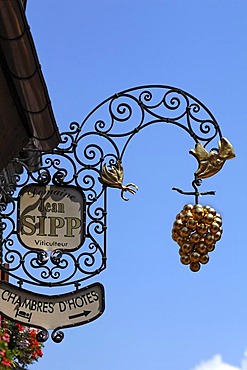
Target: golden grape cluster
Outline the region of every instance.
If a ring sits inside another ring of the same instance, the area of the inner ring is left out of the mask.
[[[213,251],[215,248],[215,243],[221,238],[222,232],[222,219],[220,214],[216,213],[215,209],[209,206],[203,206],[199,204],[194,205],[186,204],[177,216],[172,229],[172,239],[177,242],[180,248],[179,249],[180,260],[182,264],[190,265],[191,271],[195,272],[199,271],[201,264],[205,264],[208,263],[209,259],[208,253]]]

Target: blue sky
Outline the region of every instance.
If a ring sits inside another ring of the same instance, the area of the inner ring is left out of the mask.
[[[247,3],[243,0],[124,0],[93,0],[89,2],[78,0],[28,0],[27,15],[49,91],[58,125],[61,131],[66,130],[71,121],[81,122],[96,105],[116,92],[139,85],[160,84],[175,86],[192,94],[207,106],[220,124],[223,134],[233,143],[237,157],[227,163],[219,174],[203,182],[203,190],[216,190],[216,197],[203,197],[202,203],[212,205],[222,214],[224,233],[211,256],[210,262],[197,273],[193,273],[179,262],[178,247],[170,237],[173,220],[185,203],[192,202],[192,198],[180,195],[170,190],[174,185],[188,191],[198,163],[187,153],[194,145],[193,141],[176,127],[160,126],[148,128],[131,143],[124,158],[125,182],[135,182],[139,187],[138,193],[127,202],[123,202],[118,191],[110,188],[108,200],[108,268],[96,278],[104,285],[106,292],[106,309],[101,318],[87,325],[65,331],[65,340],[60,344],[54,344],[51,340],[46,343],[43,358],[33,369],[143,370],[247,370],[244,352],[247,348],[246,239],[246,203],[247,75],[246,21]]]

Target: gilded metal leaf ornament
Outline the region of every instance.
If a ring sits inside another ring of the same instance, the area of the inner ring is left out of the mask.
[[[209,153],[200,142],[196,144],[195,149],[190,150],[190,153],[198,160],[199,166],[195,174],[197,179],[201,179],[213,176],[222,168],[226,160],[231,159],[235,157],[234,149],[230,142],[226,138],[222,138],[218,143],[219,148],[217,152],[212,149]]]
[[[125,191],[126,192],[130,192],[131,194],[135,194],[138,189],[138,188],[135,184],[131,183],[127,184],[128,185],[123,185],[123,168],[121,163],[118,159],[115,164],[109,166],[111,167],[109,169],[106,164],[104,164],[102,169],[101,176],[99,179],[101,183],[109,187],[118,188],[122,190],[121,193],[121,197],[126,201],[130,200],[124,196]]]

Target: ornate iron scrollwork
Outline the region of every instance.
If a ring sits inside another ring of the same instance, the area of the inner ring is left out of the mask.
[[[2,267],[13,278],[17,280],[20,285],[24,283],[47,287],[56,286],[63,286],[72,284],[76,286],[85,280],[98,274],[106,268],[106,217],[107,213],[106,200],[106,192],[108,186],[119,188],[123,194],[127,191],[133,194],[137,188],[134,184],[122,185],[123,173],[122,160],[127,147],[136,134],[150,125],[159,124],[169,124],[177,126],[189,134],[196,144],[193,154],[198,157],[198,150],[206,152],[206,147],[216,139],[222,142],[222,136],[220,128],[216,120],[207,107],[189,93],[173,87],[160,85],[151,85],[132,88],[121,92],[112,96],[101,103],[87,115],[82,124],[74,122],[70,124],[69,130],[61,134],[62,141],[57,148],[49,152],[44,152],[32,149],[37,161],[41,163],[40,169],[35,171],[23,161],[17,158],[13,160],[13,164],[18,164],[18,173],[12,174],[12,183],[6,183],[4,175],[0,177],[1,200],[1,219],[3,232],[2,247]],[[31,183],[42,185],[52,184],[63,187],[74,185],[84,192],[86,199],[86,222],[85,241],[83,245],[78,251],[58,250],[49,251],[38,248],[28,250],[18,242],[15,222],[19,192],[22,187]]]

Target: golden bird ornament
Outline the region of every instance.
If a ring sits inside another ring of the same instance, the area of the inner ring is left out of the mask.
[[[197,179],[201,179],[213,176],[222,168],[226,160],[231,159],[235,157],[234,149],[230,142],[226,138],[222,138],[218,143],[218,148],[219,146],[218,152],[211,150],[209,153],[200,142],[196,144],[195,149],[190,150],[190,152],[197,160],[199,164],[197,171],[195,173]]]
[[[131,183],[127,184],[128,185],[123,185],[123,178],[124,172],[123,167],[120,161],[118,159],[115,164],[109,166],[111,167],[109,169],[106,164],[104,164],[101,172],[101,176],[99,179],[102,184],[110,187],[117,188],[121,189],[121,197],[126,201],[130,200],[124,196],[125,191],[126,192],[130,192],[131,194],[135,194],[138,189],[138,188],[135,184]],[[133,187],[134,189],[131,188]]]

